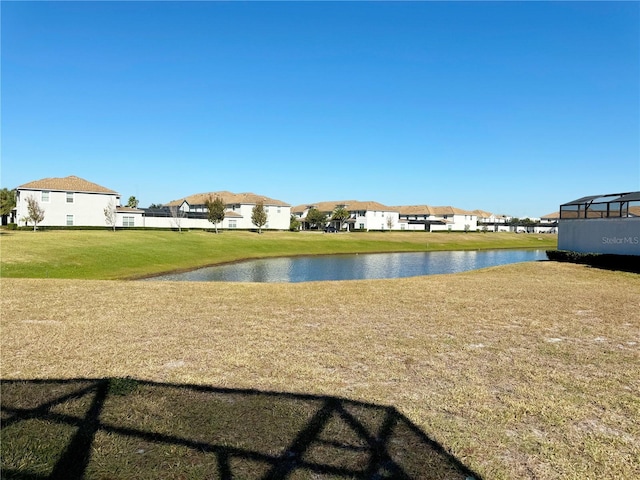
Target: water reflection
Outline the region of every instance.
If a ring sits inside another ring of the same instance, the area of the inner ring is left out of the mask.
[[[147,280],[189,281],[263,282],[267,283],[365,279],[397,278],[435,274],[453,273],[505,264],[546,259],[545,250],[490,250],[480,251],[423,252],[370,254],[336,255],[279,258],[254,260],[231,264],[204,268],[189,272],[165,275]]]

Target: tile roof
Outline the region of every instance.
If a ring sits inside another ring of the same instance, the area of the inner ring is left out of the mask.
[[[477,209],[472,211],[473,214],[477,215],[478,218],[489,218],[493,216],[493,213],[487,211],[479,210],[481,209]]]
[[[556,212],[545,215],[539,218],[544,219],[558,219],[560,218],[560,214],[559,212]]]
[[[406,206],[396,206],[395,208],[399,211],[400,215],[426,215],[430,216],[434,214],[432,208],[427,205],[410,205]]]
[[[397,211],[397,207],[390,207],[374,201],[341,200],[339,201],[326,201],[309,204],[298,205],[292,208],[292,213],[301,213],[312,206],[322,212],[333,212],[337,206],[342,206],[343,204],[348,211],[389,211],[393,212]]]
[[[475,215],[473,212],[465,210],[450,206],[437,206],[431,207],[433,210],[435,215]]]
[[[144,210],[141,209],[124,206],[119,206],[115,208],[117,212],[128,213],[144,213]]]
[[[286,203],[269,197],[259,195],[249,192],[236,194],[228,191],[220,191],[216,192],[201,193],[188,196],[180,199],[174,200],[166,204],[166,206],[171,206],[180,205],[186,200],[190,205],[204,205],[209,198],[214,199],[219,196],[226,205],[235,204],[245,204],[254,205],[261,201],[262,201],[265,206],[290,206]]]
[[[46,178],[30,182],[17,187],[18,189],[64,191],[98,193],[117,194],[117,192],[86,180],[76,176],[67,176],[69,177],[57,178]]]

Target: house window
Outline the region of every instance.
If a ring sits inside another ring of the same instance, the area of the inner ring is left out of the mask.
[[[133,227],[135,226],[134,217],[132,216],[123,216],[123,227]]]
[[[237,224],[236,220],[229,220],[228,226],[230,227],[228,228],[237,228]]]
[[[401,224],[401,230],[405,230],[405,225],[403,224]]]
[[[50,200],[50,192],[48,191],[42,191],[41,194],[41,201],[44,203],[48,203]]]
[[[66,203],[74,203],[74,193],[72,192],[66,192]]]
[[[359,229],[364,230],[365,226],[364,227],[364,223],[359,223]]]
[[[279,205],[277,208],[277,212],[278,214],[281,213],[281,208]]]
[[[72,215],[67,215],[66,218],[66,225],[69,226],[73,226],[74,224],[74,216]]]

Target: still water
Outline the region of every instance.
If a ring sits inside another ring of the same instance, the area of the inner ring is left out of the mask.
[[[152,281],[215,281],[238,282],[264,282],[268,283],[287,282],[396,278],[436,274],[453,273],[512,263],[542,260],[546,259],[545,250],[491,250],[487,251],[463,251],[361,254],[288,257],[253,260],[204,268],[188,272],[165,275],[146,279]]]

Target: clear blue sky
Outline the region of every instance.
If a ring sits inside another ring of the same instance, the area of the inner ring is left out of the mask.
[[[447,205],[534,218],[557,210],[559,204],[585,195],[640,190],[640,2],[463,2],[186,2],[1,2],[2,52],[2,187],[12,188],[35,179],[76,175],[120,192],[124,200],[135,194],[142,206],[215,190],[260,193],[295,205],[329,200],[375,200],[387,205]]]

